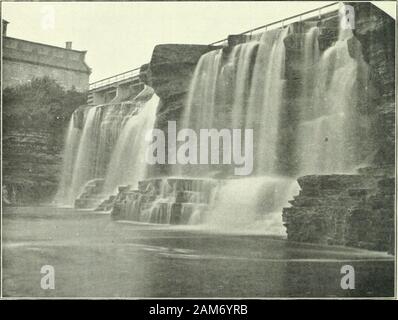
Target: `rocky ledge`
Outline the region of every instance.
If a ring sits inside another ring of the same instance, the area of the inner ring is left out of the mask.
[[[3,138],[3,183],[2,187],[3,201],[3,205],[15,205],[38,204],[51,202],[58,185],[58,179],[60,166],[62,162],[62,146],[63,136],[53,131],[34,129],[20,128],[20,129],[10,130],[4,133]]]
[[[293,206],[283,209],[283,220],[287,230],[288,240],[293,241],[357,247],[372,250],[394,252],[394,191],[395,181],[393,177],[384,175],[357,174],[353,175],[310,175],[298,178],[298,182],[301,188],[300,194],[290,202]]]
[[[150,223],[171,224],[193,224],[201,222],[209,201],[210,193],[215,184],[214,180],[208,179],[164,178],[166,179],[148,179],[139,182],[138,189],[134,190],[129,186],[119,187],[119,192],[115,199],[111,217],[116,220],[130,220]]]
[[[106,196],[102,193],[103,187],[105,180],[101,178],[99,178],[88,181],[84,187],[82,192],[75,201],[74,206],[77,209],[92,209],[96,208],[100,204],[101,204],[103,200]]]

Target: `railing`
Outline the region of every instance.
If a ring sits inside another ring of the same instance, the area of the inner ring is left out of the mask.
[[[279,23],[283,27],[286,22],[292,23],[294,19],[298,19],[298,21],[301,21],[303,17],[313,13],[317,11],[319,18],[321,15],[326,13],[323,9],[330,8],[333,6],[341,6],[341,2],[333,2],[333,3],[314,9],[283,19],[264,25],[255,28],[241,33],[239,35],[251,35],[255,32],[264,29],[264,31],[271,26],[275,26]],[[106,86],[120,81],[136,77],[139,75],[140,68],[136,68],[131,70],[94,82],[89,85],[89,90],[91,90]],[[227,39],[224,39],[216,41],[208,45],[222,45],[227,43]]]
[[[89,84],[89,90],[91,90],[110,85],[124,80],[133,78],[138,77],[140,72],[140,68],[136,68],[131,70],[115,75]]]
[[[264,25],[249,30],[241,33],[238,35],[250,35],[250,36],[255,32],[264,29],[265,32],[269,26],[275,26],[280,23],[283,28],[286,22],[292,23],[294,19],[298,19],[298,21],[301,21],[304,15],[305,16],[311,14],[315,12],[318,12],[318,16],[320,17],[324,9],[329,8],[333,6],[341,6],[341,2],[335,2],[330,4],[314,9],[286,18]],[[223,39],[212,43],[209,45],[221,45],[227,42],[227,39]],[[323,14],[325,13],[324,11]]]

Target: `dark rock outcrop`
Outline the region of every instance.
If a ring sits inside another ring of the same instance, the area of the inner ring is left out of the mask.
[[[165,44],[155,46],[148,68],[147,66],[140,69],[147,75],[141,77],[146,83],[153,88],[158,96],[163,100],[167,101],[170,97],[177,96],[185,93],[189,90],[189,86],[192,75],[196,65],[202,55],[207,52],[215,49],[215,47],[204,45]]]
[[[57,189],[62,162],[62,152],[65,134],[69,120],[74,110],[86,102],[87,95],[73,90],[67,92],[53,79],[45,77],[31,79],[31,81],[12,87],[4,88],[3,93],[3,108],[2,112],[3,128],[2,136],[3,140],[3,193],[7,199],[4,203],[10,205],[35,205],[51,202]]]
[[[393,165],[395,162],[395,101],[395,20],[375,6],[369,3],[349,3],[355,8],[355,27],[354,34],[361,44],[361,50],[365,61],[369,67],[369,74],[373,88],[363,96],[363,100],[368,102],[368,108],[374,110],[375,116],[374,122],[375,152],[372,161],[374,165]]]
[[[394,178],[381,175],[359,175],[312,175],[299,178],[298,182],[301,188],[300,194],[291,201],[292,207],[283,209],[283,219],[287,230],[288,240],[295,241],[350,246],[393,253],[394,249]]]

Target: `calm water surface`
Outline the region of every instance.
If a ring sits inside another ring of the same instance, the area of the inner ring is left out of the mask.
[[[289,243],[284,238],[249,234],[244,235],[218,234],[190,228],[115,222],[106,214],[46,207],[23,207],[17,208],[4,208],[3,223],[3,295],[10,297],[315,297],[393,296],[394,266],[393,257],[386,254],[356,249]],[[340,268],[347,263],[355,268],[356,290],[342,290],[340,286]],[[55,290],[43,290],[40,286],[41,277],[40,270],[43,265],[52,265],[55,269]]]

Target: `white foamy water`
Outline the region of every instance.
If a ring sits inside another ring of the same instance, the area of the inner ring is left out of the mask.
[[[282,222],[282,208],[288,205],[287,201],[290,200],[291,195],[297,193],[299,189],[297,182],[293,179],[281,177],[252,177],[254,178],[232,179],[223,181],[214,191],[211,199],[209,211],[206,215],[205,222],[206,227],[210,229],[214,229],[226,232],[237,232],[245,230],[255,232],[260,232],[264,234],[284,234],[285,232]]]
[[[88,181],[98,178],[104,178],[108,171],[113,171],[116,177],[111,181],[107,180],[109,188],[114,188],[118,183],[117,179],[132,177],[131,171],[135,168],[126,168],[125,163],[116,164],[115,155],[123,157],[123,147],[134,151],[139,155],[141,151],[143,132],[149,127],[153,126],[158,99],[154,97],[149,104],[148,111],[145,107],[146,96],[153,95],[153,90],[147,86],[143,91],[132,100],[91,107],[84,111],[82,129],[77,128],[75,116],[72,115],[67,135],[64,153],[64,160],[60,184],[55,201],[59,206],[73,206],[75,200],[80,194]],[[143,167],[137,167],[138,176],[142,178]],[[124,136],[122,141],[118,140],[120,135]],[[120,184],[125,183],[126,179],[120,181]],[[140,138],[134,137],[135,132]],[[131,158],[131,153],[126,156]],[[124,174],[120,173],[123,168]]]
[[[142,106],[137,115],[130,118],[126,123],[117,141],[110,163],[108,171],[106,175],[104,189],[106,193],[113,193],[119,185],[129,184],[133,186],[137,185],[139,180],[141,180],[145,177],[146,169],[145,155],[149,144],[145,139],[147,132],[153,128],[156,118],[156,110],[160,99],[154,94],[151,99]]]

